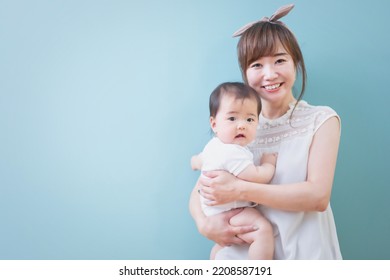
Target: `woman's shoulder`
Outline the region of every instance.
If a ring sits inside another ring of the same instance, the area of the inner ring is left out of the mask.
[[[332,108],[330,106],[322,105],[313,105],[308,103],[308,102],[301,100],[298,104],[296,110],[298,111],[302,111],[308,113],[316,114],[333,115],[338,115],[336,111]]]
[[[333,117],[336,117],[340,122],[340,118],[339,116],[335,110],[329,106],[321,105],[312,105],[308,103],[305,101],[300,101],[297,107],[297,112],[301,111],[301,113],[297,115],[304,115],[314,121],[314,130],[317,130],[324,122]]]

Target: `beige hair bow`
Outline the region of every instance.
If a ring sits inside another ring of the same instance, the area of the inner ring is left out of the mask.
[[[243,33],[255,24],[259,22],[264,22],[269,21],[267,22],[274,23],[283,24],[282,22],[278,21],[278,20],[286,15],[294,8],[294,4],[290,4],[280,7],[269,19],[268,17],[264,17],[261,19],[257,21],[249,23],[242,27],[233,34],[233,37],[241,36]]]

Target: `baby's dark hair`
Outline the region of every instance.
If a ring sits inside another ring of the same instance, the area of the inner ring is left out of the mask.
[[[256,101],[257,105],[257,115],[259,115],[261,111],[262,106],[261,105],[261,100],[258,94],[254,89],[247,85],[243,83],[239,82],[225,82],[216,87],[213,91],[210,96],[209,103],[210,116],[215,118],[220,106],[221,100],[223,96],[228,95],[232,96],[239,100],[252,99]]]

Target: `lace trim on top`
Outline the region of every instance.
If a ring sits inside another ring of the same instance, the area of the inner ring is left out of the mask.
[[[273,150],[272,148],[278,147],[281,142],[287,141],[295,137],[299,137],[307,135],[309,133],[314,133],[326,117],[333,111],[336,116],[336,114],[331,108],[323,106],[311,106],[306,102],[301,100],[296,107],[291,118],[291,114],[294,108],[295,101],[289,104],[289,110],[282,116],[276,119],[268,119],[261,115],[257,129],[258,136],[254,142],[250,145],[251,149],[265,148]]]

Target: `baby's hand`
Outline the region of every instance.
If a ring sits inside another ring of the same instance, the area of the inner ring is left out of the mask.
[[[202,166],[202,160],[200,154],[198,155],[192,156],[191,161],[191,168],[194,170],[201,170]]]
[[[275,166],[276,166],[277,159],[277,155],[279,154],[275,153],[267,153],[262,155],[260,163],[261,165],[267,163],[271,164]]]

